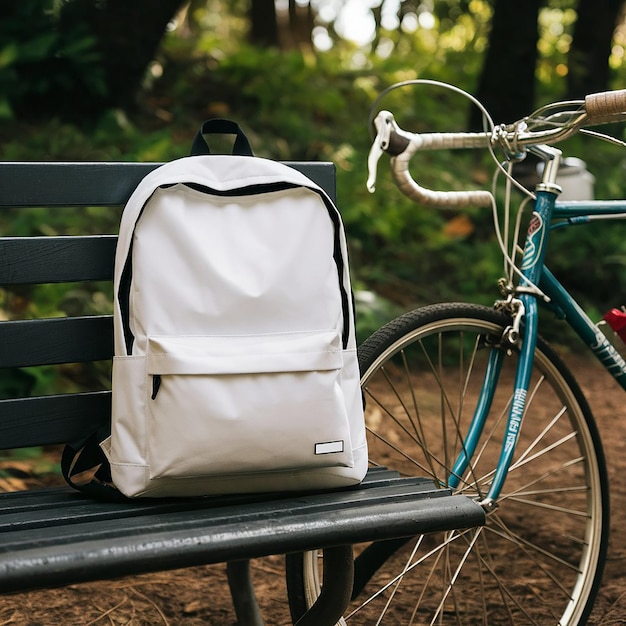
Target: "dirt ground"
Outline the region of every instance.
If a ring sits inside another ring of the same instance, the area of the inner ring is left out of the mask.
[[[190,625],[232,626],[238,623],[230,602],[224,565],[216,565],[126,578],[120,580],[74,585],[61,589],[40,591],[0,597],[0,625],[40,626],[141,625]],[[595,363],[578,358],[565,358],[577,376],[595,414],[605,447],[611,485],[612,509],[609,553],[602,587],[589,623],[598,626],[612,626],[626,623],[626,475],[626,438],[624,424],[626,416],[626,395]],[[280,626],[290,623],[282,574],[283,565],[281,556],[253,561],[252,567],[259,603],[268,626]]]

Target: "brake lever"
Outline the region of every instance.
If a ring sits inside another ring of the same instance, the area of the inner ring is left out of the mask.
[[[367,188],[370,193],[374,193],[375,189],[377,173],[377,165],[380,158],[385,151],[389,148],[391,132],[394,118],[390,112],[386,111],[380,111],[376,117],[374,123],[377,133],[369,152],[368,159],[368,171]]]

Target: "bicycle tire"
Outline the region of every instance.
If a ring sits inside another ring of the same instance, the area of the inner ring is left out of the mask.
[[[534,368],[516,453],[496,509],[488,515],[486,526],[356,547],[354,598],[342,624],[386,624],[395,625],[452,623],[465,625],[585,624],[600,584],[607,549],[609,522],[608,482],[602,445],[592,413],[572,374],[549,344],[538,337]],[[401,316],[374,333],[359,349],[371,464],[382,464],[408,475],[430,475],[438,485],[445,486],[459,447],[459,433],[464,433],[484,371],[484,357],[510,321],[507,316],[487,307],[457,303],[426,306]],[[512,374],[517,358],[516,350],[508,350],[492,408],[470,470],[465,474],[457,492],[483,498],[502,442],[503,419],[512,395]],[[294,622],[317,597],[321,585],[317,552],[287,556],[287,583]]]

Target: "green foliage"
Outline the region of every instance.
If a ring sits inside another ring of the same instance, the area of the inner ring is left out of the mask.
[[[106,92],[104,73],[100,63],[100,57],[96,50],[95,40],[84,25],[76,24],[66,29],[59,28],[59,11],[55,10],[58,4],[52,0],[23,0],[11,1],[4,4],[0,21],[0,118],[13,118],[16,110],[31,109],[40,105],[41,99],[58,98],[61,93],[81,92],[85,95],[103,96]]]
[[[361,288],[357,283],[354,287],[356,313],[357,343],[360,344],[384,324],[398,316],[404,312],[403,308],[380,295],[366,289]]]
[[[221,64],[215,73],[215,79],[233,89],[239,85],[238,99],[235,104],[244,120],[255,120],[254,124],[247,122],[248,127],[261,129],[269,141],[282,153],[283,158],[317,159],[336,143],[337,126],[349,121],[350,113],[348,104],[352,90],[352,77],[350,73],[340,74],[323,58],[319,59],[298,53],[282,53],[275,49],[261,50],[242,46],[238,52]],[[309,120],[306,124],[301,123],[303,119]]]

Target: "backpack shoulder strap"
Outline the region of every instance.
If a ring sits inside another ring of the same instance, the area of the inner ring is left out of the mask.
[[[99,444],[107,435],[110,425],[105,428],[100,429],[81,440],[65,445],[63,451],[61,461],[61,469],[64,478],[69,485],[78,491],[86,495],[100,500],[115,501],[128,501],[127,497],[122,494],[114,485],[112,480],[109,462]]]

